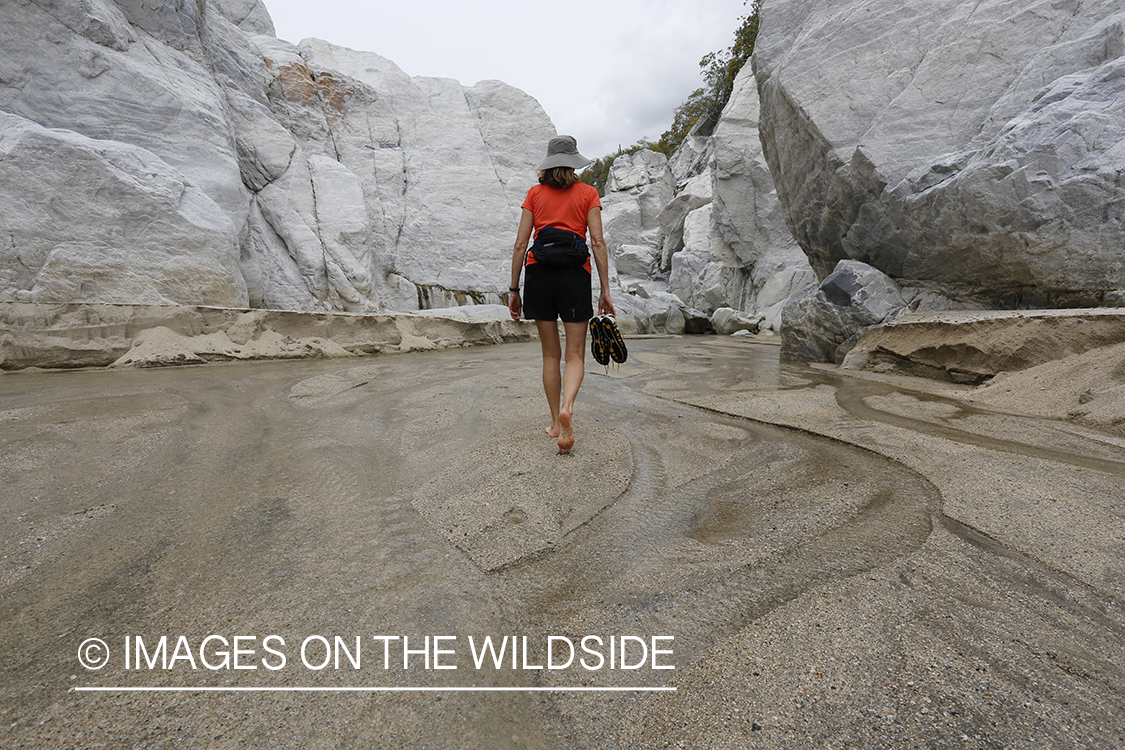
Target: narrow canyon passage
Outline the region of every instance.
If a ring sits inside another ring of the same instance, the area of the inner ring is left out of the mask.
[[[892,566],[932,541],[943,508],[938,489],[919,473],[864,448],[691,405],[685,394],[779,394],[831,386],[811,371],[778,366],[775,348],[720,340],[655,338],[630,341],[631,361],[609,375],[590,365],[576,412],[577,449],[561,457],[547,436],[536,343],[354,360],[223,365],[155,370],[5,374],[0,380],[0,535],[3,539],[0,667],[4,730],[21,745],[184,742],[217,746],[348,747],[375,741],[380,747],[629,747],[658,742],[657,728],[626,743],[617,734],[670,708],[695,705],[681,693],[462,692],[74,693],[74,687],[463,688],[674,687],[698,672],[729,639],[808,593]],[[604,644],[626,635],[673,652],[663,660],[677,669],[540,669],[550,635],[578,643],[589,634]],[[520,659],[477,665],[467,640],[508,637],[529,644]],[[107,642],[112,659],[97,672],[83,669],[75,657],[81,643],[94,636]],[[136,638],[145,640],[147,660],[165,635],[170,668],[137,663]],[[242,666],[210,667],[236,648],[242,636]],[[338,636],[346,648],[342,662],[321,666]],[[426,637],[447,636],[443,670]],[[727,681],[714,695],[746,690],[744,681]],[[1107,634],[1121,627],[1116,610],[1102,626]],[[416,650],[404,669],[401,636]],[[1107,446],[1097,460],[1117,461]]]

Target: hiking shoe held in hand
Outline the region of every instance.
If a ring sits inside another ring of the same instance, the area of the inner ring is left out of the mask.
[[[614,317],[608,314],[596,316],[590,322],[591,340],[591,351],[596,361],[602,365],[607,365],[610,360],[618,364],[623,363],[627,360],[628,353],[624,340],[619,331]]]
[[[601,315],[590,319],[589,327],[591,338],[591,353],[595,361],[600,365],[607,366],[610,360],[609,345],[609,339],[606,332],[605,327],[601,320]]]

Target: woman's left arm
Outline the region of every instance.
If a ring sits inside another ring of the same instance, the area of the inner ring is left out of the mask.
[[[608,257],[608,249],[604,239],[601,212],[601,206],[595,206],[588,211],[587,220],[591,241],[591,246],[598,274],[601,290],[599,298],[598,313],[603,314],[607,313],[616,316],[616,312],[610,297],[609,284]]]

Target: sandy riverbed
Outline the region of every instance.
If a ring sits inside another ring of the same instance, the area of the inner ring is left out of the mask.
[[[140,371],[25,372],[0,375],[0,497],[3,735],[12,747],[74,746],[635,748],[660,747],[1112,747],[1125,739],[1125,439],[1085,425],[1000,412],[943,383],[777,363],[777,348],[726,337],[631,339],[629,363],[614,372],[590,364],[577,415],[578,448],[561,458],[545,435],[536,343],[333,361],[215,365]],[[466,640],[526,635],[534,666],[548,638],[631,637],[670,647],[673,669],[524,669],[522,664],[475,668]],[[184,637],[190,647],[211,635],[256,637],[255,670],[196,668],[182,658],[169,669],[124,668],[124,638]],[[377,636],[449,636],[451,671],[385,664]],[[310,669],[299,662],[300,643],[310,635],[363,639],[364,665]],[[321,692],[84,692],[73,688],[96,687],[318,688]],[[89,636],[106,640],[112,660],[98,671],[82,669],[76,654]],[[506,692],[326,692],[368,687],[510,689]],[[283,636],[286,667],[267,667],[261,637]],[[631,688],[631,692],[563,692],[574,687]]]

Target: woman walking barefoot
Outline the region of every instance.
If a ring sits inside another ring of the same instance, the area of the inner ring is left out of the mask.
[[[542,350],[544,389],[551,415],[551,423],[545,431],[557,441],[559,453],[569,453],[575,442],[573,422],[574,405],[583,379],[587,328],[592,315],[592,271],[586,243],[587,234],[600,281],[598,312],[616,315],[609,293],[607,249],[602,232],[601,205],[596,189],[578,180],[575,170],[591,162],[579,154],[574,137],[558,136],[549,141],[546,160],[539,166],[539,183],[531,188],[522,206],[522,214],[513,253],[509,305],[513,320],[523,316],[536,321]],[[560,372],[564,350],[556,322],[561,318],[565,330],[565,368]],[[519,282],[522,270],[524,274],[524,291],[521,297]],[[534,232],[535,242],[527,252]]]

